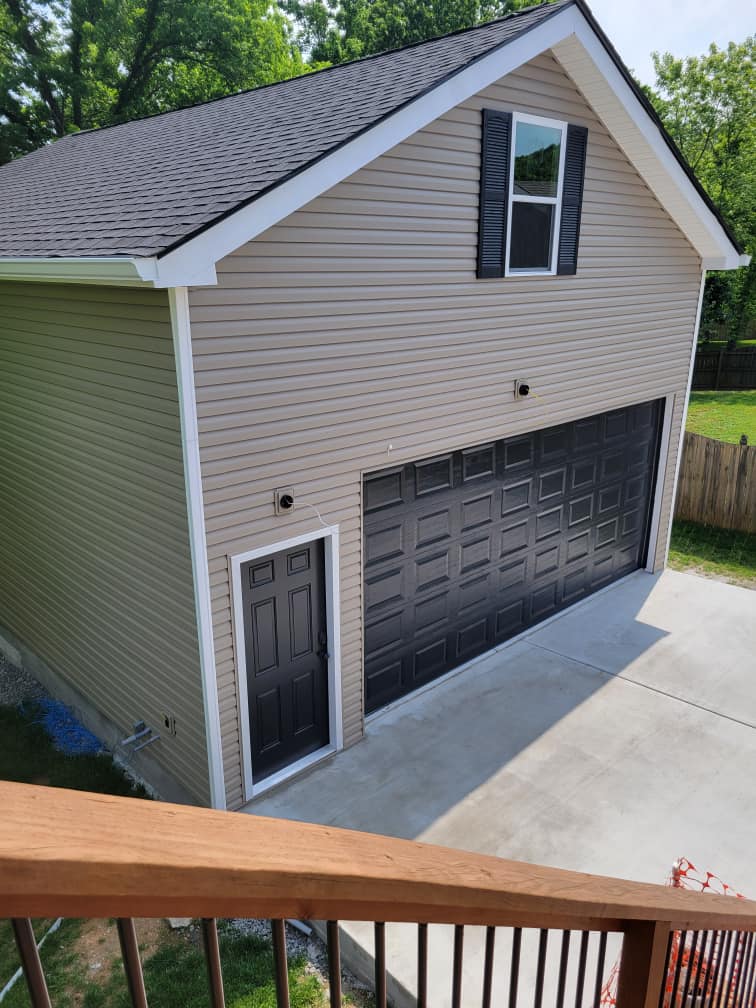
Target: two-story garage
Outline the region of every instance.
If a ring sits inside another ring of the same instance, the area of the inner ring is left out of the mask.
[[[665,565],[686,399],[706,270],[737,268],[741,251],[582,0],[560,0],[466,31],[187,109],[65,138],[0,169],[0,479],[0,636],[39,676],[114,745],[143,721],[146,741],[133,765],[166,796],[231,808],[361,737],[365,718],[631,571]]]

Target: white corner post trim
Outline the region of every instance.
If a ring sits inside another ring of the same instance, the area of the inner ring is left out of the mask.
[[[702,304],[706,278],[706,269],[703,267],[701,278],[697,308],[692,338],[692,343],[687,386],[681,421],[681,428],[678,442],[669,518],[664,557],[664,566],[667,564],[670,545],[672,528],[685,434],[688,408],[691,391],[702,309]]]
[[[668,394],[664,399],[664,407],[661,437],[659,443],[655,485],[653,491],[653,504],[652,509],[645,569],[649,572],[655,571],[659,540],[659,533],[667,474],[668,470],[670,437],[675,403],[675,394]]]
[[[211,802],[213,808],[223,810],[226,806],[216,668],[212,628],[212,615],[202,489],[188,294],[186,287],[175,287],[168,290],[176,367],[189,532],[200,662]]]

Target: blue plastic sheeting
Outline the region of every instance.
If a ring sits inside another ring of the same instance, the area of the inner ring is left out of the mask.
[[[56,749],[67,755],[76,755],[95,754],[105,751],[102,742],[79,722],[65,705],[59,701],[49,698],[45,698],[34,702],[32,709],[36,711],[35,723],[43,725],[52,739]]]

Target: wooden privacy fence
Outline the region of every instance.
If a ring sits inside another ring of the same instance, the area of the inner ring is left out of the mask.
[[[698,351],[695,358],[692,386],[693,390],[732,390],[756,388],[756,349],[740,350]]]
[[[756,446],[730,444],[686,431],[681,462],[675,516],[677,518],[728,529],[756,533]]]

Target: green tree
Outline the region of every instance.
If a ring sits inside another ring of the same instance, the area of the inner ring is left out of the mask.
[[[725,50],[711,44],[707,55],[676,60],[671,54],[653,54],[656,77],[656,87],[647,91],[663,121],[711,198],[720,209],[735,235],[750,255],[756,260],[756,39],[752,36],[740,44],[730,43]],[[733,340],[752,332],[756,317],[756,261],[747,268],[732,272],[714,272],[707,277],[701,331],[704,336],[723,330]]]
[[[266,0],[53,0],[52,4],[29,0],[0,0],[0,163],[34,149],[49,140],[79,129],[101,126],[179,107],[302,73],[306,68],[284,16]]]
[[[484,22],[532,4],[533,0],[284,0],[285,9],[293,16],[298,29],[298,40],[314,61],[336,63],[400,47]]]

